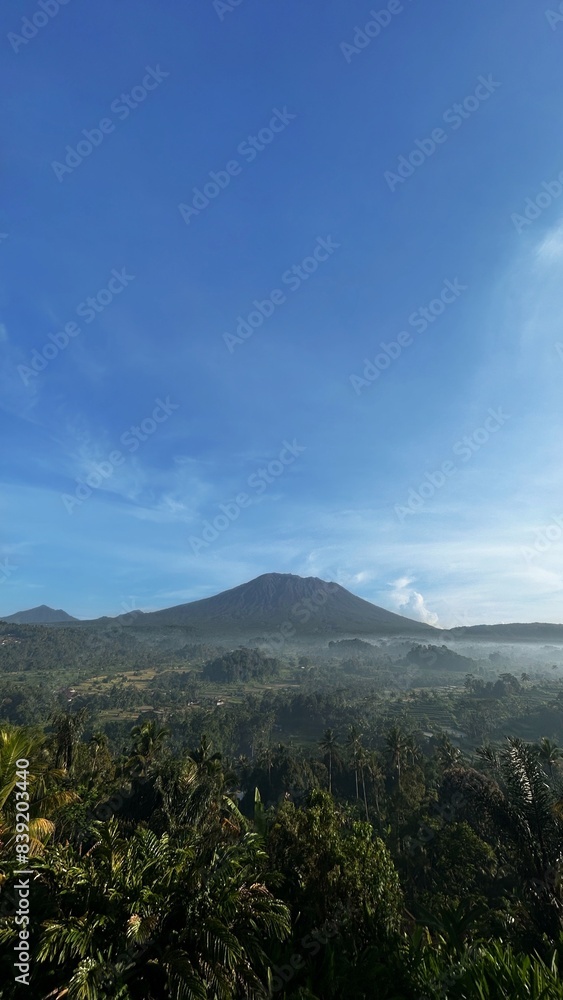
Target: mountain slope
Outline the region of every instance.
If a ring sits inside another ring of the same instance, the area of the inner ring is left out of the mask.
[[[23,624],[50,624],[66,622],[73,622],[78,620],[60,609],[56,610],[44,605],[38,607],[16,613],[10,616],[6,616],[0,619],[8,623]]]
[[[454,627],[443,634],[447,637],[472,640],[477,639],[498,642],[530,642],[563,643],[563,624],[543,623],[510,623],[506,624],[465,626]]]
[[[283,629],[290,635],[351,634],[439,634],[439,630],[385,610],[352,594],[341,586],[312,577],[304,578],[290,574],[270,573],[209,598],[146,614],[136,620],[135,626],[181,625],[194,627],[201,634],[248,634]],[[127,616],[120,616],[125,625]]]

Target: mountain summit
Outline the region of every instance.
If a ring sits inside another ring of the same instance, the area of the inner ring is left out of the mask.
[[[414,621],[381,608],[354,595],[336,583],[330,583],[311,576],[306,578],[290,574],[268,573],[248,582],[209,598],[146,614],[138,618],[135,624],[144,626],[175,625],[188,626],[208,635],[254,633],[262,635],[268,631],[286,628],[288,635],[383,634],[391,635],[438,634],[438,630],[424,623]],[[120,616],[126,624],[127,616]]]
[[[77,621],[77,619],[68,614],[63,609],[56,610],[44,605],[35,608],[19,612],[12,615],[0,618],[3,622],[18,624],[48,624],[65,623]]]

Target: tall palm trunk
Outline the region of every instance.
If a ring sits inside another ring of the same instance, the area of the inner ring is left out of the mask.
[[[361,766],[361,777],[363,792],[363,797],[366,817],[366,821],[369,821],[369,816],[367,800],[365,779],[365,775],[363,766]]]

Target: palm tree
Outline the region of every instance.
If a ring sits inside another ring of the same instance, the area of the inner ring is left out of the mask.
[[[337,736],[330,727],[325,732],[319,744],[320,747],[328,757],[328,790],[330,794],[332,791],[332,772],[333,760],[339,746]]]
[[[178,831],[189,825],[200,830],[212,842],[217,842],[227,834],[237,835],[248,826],[234,799],[232,789],[237,786],[237,776],[232,770],[225,770],[219,753],[212,753],[209,741],[204,736],[198,750],[187,753],[183,759],[169,758],[159,765],[155,780],[155,788],[161,797],[163,814],[165,818],[165,827],[170,833]]]
[[[368,773],[371,783],[374,796],[376,812],[379,821],[381,817],[379,798],[379,794],[383,781],[383,773],[377,753],[373,751],[366,752],[362,762],[364,770]]]
[[[99,730],[92,734],[88,744],[88,748],[91,756],[91,778],[93,782],[99,772],[112,763],[109,751],[109,741],[106,733]]]
[[[475,805],[475,821],[479,824],[487,820],[495,833],[495,849],[500,861],[516,878],[521,888],[519,902],[542,933],[559,936],[563,914],[563,886],[559,877],[561,866],[561,844],[563,840],[563,813],[546,778],[536,746],[515,738],[508,738],[505,745],[495,754],[490,755],[489,767],[495,779],[487,778],[472,769],[453,768],[449,773],[449,782],[459,787],[469,805]]]
[[[346,745],[354,771],[355,778],[356,800],[359,800],[359,783],[358,774],[360,767],[360,758],[362,747],[360,733],[355,725],[351,725],[349,729],[349,734],[346,743]]]
[[[126,765],[126,769],[140,777],[145,775],[150,766],[161,751],[166,738],[169,734],[169,729],[152,720],[135,726],[131,729],[132,753]]]
[[[76,713],[66,712],[56,713],[52,718],[52,723],[54,727],[54,734],[53,738],[55,763],[57,767],[61,767],[66,771],[70,773],[72,769],[76,747],[82,734],[87,716],[87,710],[83,708]]]
[[[221,760],[221,754],[217,753],[212,753],[212,748],[211,743],[206,734],[203,734],[200,739],[199,747],[195,750],[189,752],[188,756],[195,762],[198,764],[205,764],[212,761]]]
[[[0,844],[9,853],[15,842],[16,808],[16,790],[21,786],[29,796],[29,838],[30,856],[41,853],[47,840],[53,835],[55,828],[53,816],[59,809],[79,800],[78,794],[64,787],[65,771],[52,767],[47,737],[30,729],[18,728],[0,730]],[[27,761],[24,779],[22,769],[18,766],[18,761]]]
[[[417,751],[412,737],[395,724],[391,727],[385,739],[391,774],[392,781],[394,785],[394,792],[393,796],[395,809],[395,833],[396,849],[400,852],[402,848],[401,825],[403,804],[403,789],[401,781],[404,769],[407,763],[409,754],[414,757]]]
[[[77,1000],[107,1000],[119,996],[157,1000],[162,997],[227,1000],[235,995],[256,999],[267,996],[268,944],[283,940],[290,933],[289,909],[269,891],[265,877],[268,861],[257,834],[244,833],[234,844],[210,845],[190,828],[176,839],[139,827],[131,837],[122,837],[115,817],[107,824],[96,824],[98,841],[85,857],[77,858],[69,848],[55,850],[41,872],[59,906],[56,918],[44,920],[38,952],[39,963],[47,965],[52,999],[71,996]]]
[[[258,759],[259,765],[267,769],[268,773],[268,779],[270,782],[271,776],[271,770],[274,759],[274,751],[271,745],[269,743],[260,748]]]
[[[413,733],[408,733],[405,738],[406,750],[406,756],[407,762],[410,758],[410,764],[413,766],[421,762],[422,756],[420,748]]]
[[[411,744],[409,738],[399,726],[395,724],[391,728],[387,734],[385,741],[390,763],[391,771],[397,783],[397,787],[399,792],[401,791],[401,780],[402,770],[407,760],[407,756],[411,748]]]
[[[563,758],[563,751],[556,743],[551,741],[547,738],[543,737],[538,746],[538,754],[543,763],[547,766],[550,777],[553,775],[553,765]]]
[[[444,770],[457,764],[461,757],[461,752],[451,741],[447,734],[443,734],[441,738],[436,751],[439,762]]]
[[[516,738],[509,738],[500,756],[500,771],[505,787],[507,810],[516,824],[517,836],[521,846],[525,848],[532,866],[536,868],[537,873],[541,875],[549,865],[548,850],[549,827],[553,827],[552,800],[533,747]]]
[[[363,799],[366,819],[369,823],[369,815],[366,790],[365,775],[366,769],[369,769],[369,755],[367,750],[360,744],[357,758],[357,762],[360,772],[362,787]]]
[[[475,753],[476,757],[480,760],[482,767],[489,772],[493,772],[498,771],[500,761],[498,748],[489,743],[488,743],[476,748]]]

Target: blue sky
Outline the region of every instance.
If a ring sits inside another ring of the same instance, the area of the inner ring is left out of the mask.
[[[0,611],[7,614],[45,602],[80,617],[160,608],[207,596],[272,570],[333,579],[376,604],[442,625],[523,620],[562,621],[563,487],[561,392],[563,381],[563,187],[560,107],[563,18],[521,0],[469,6],[396,0],[376,6],[354,0],[241,0],[237,6],[109,0],[25,3],[4,5],[0,19],[2,93],[8,94],[3,134],[0,216],[0,370],[1,446]]]

